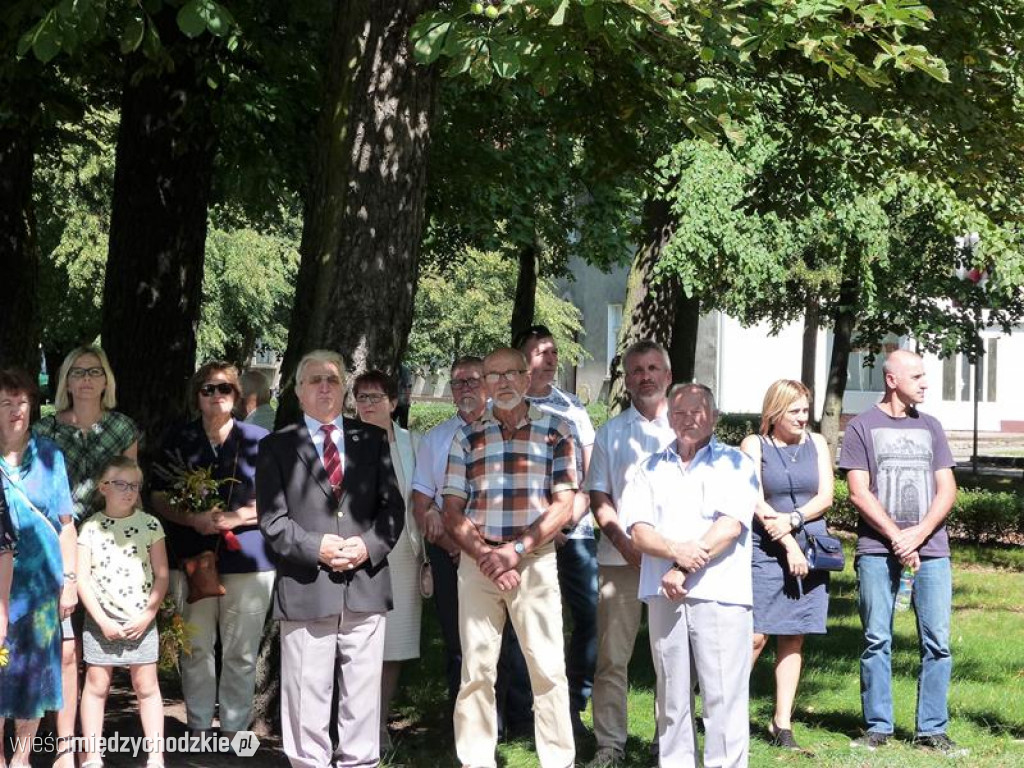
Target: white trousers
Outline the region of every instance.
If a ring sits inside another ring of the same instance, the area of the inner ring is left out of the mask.
[[[187,581],[182,571],[171,570],[170,589],[184,620],[192,629],[190,654],[182,653],[180,660],[183,694],[186,707],[188,728],[201,731],[211,728],[218,700],[220,725],[223,730],[232,731],[247,730],[251,723],[258,651],[271,600],[275,576],[275,571],[220,575],[227,594],[219,598],[207,598],[186,605]],[[219,687],[216,675],[215,650],[218,632],[221,640],[222,661]]]
[[[649,630],[657,678],[659,768],[690,768],[697,765],[696,736],[692,716],[691,652],[701,691],[705,729],[704,768],[744,768],[748,765],[749,741],[749,682],[752,641],[752,610],[748,607],[686,599],[678,603],[658,596],[649,602]]]
[[[292,768],[368,768],[379,765],[381,678],[386,621],[384,614],[347,611],[343,615],[305,622],[281,621],[281,674],[282,744]],[[337,723],[338,745],[333,751],[329,733],[332,718]],[[333,713],[331,707],[335,684],[338,688],[338,710]]]

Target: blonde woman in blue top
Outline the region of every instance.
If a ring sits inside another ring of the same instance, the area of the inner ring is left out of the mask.
[[[743,439],[740,448],[754,460],[761,488],[752,530],[753,614],[753,663],[757,661],[770,636],[776,636],[775,680],[776,684],[775,709],[768,729],[773,745],[793,750],[801,749],[793,736],[792,719],[803,661],[804,635],[825,633],[828,608],[828,571],[810,571],[803,550],[807,534],[821,535],[827,532],[824,516],[833,503],[833,462],[824,438],[808,429],[810,392],[799,380],[778,380],[770,386],[765,395],[759,433]]]

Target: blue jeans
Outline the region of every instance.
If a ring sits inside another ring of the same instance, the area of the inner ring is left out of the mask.
[[[563,603],[569,610],[572,621],[572,630],[566,654],[566,670],[569,686],[571,710],[582,712],[586,707],[592,691],[597,655],[597,625],[598,569],[596,554],[596,541],[592,539],[570,539],[561,547],[557,549],[558,574]]]
[[[891,555],[861,555],[855,560],[859,584],[859,606],[865,641],[860,663],[862,708],[868,732],[890,734],[894,731],[891,679],[891,654],[894,605],[902,568],[897,558]],[[952,669],[950,640],[952,589],[951,567],[949,557],[923,558],[914,580],[913,603],[917,619],[921,667],[918,683],[916,722],[916,736],[924,736],[945,733],[948,725],[947,698]]]

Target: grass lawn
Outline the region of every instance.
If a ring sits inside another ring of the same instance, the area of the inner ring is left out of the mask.
[[[893,658],[896,740],[873,754],[849,749],[849,741],[861,731],[858,666],[861,638],[851,551],[846,571],[833,580],[828,635],[809,639],[805,648],[805,668],[794,718],[796,737],[815,757],[782,752],[768,745],[764,731],[773,710],[772,654],[766,650],[751,680],[751,766],[931,766],[952,764],[998,768],[1024,766],[1024,550],[960,546],[954,556],[953,678],[950,695],[950,737],[971,751],[967,757],[953,761],[915,749],[908,744],[913,735],[918,659],[913,613],[897,615]],[[456,766],[450,726],[444,715],[446,694],[441,683],[442,648],[431,605],[424,607],[424,657],[418,665],[409,664],[404,672],[399,729],[387,766]],[[626,765],[639,768],[654,765],[646,747],[654,733],[653,702],[654,675],[649,658],[646,633],[641,635],[631,669],[630,728]],[[530,740],[520,740],[499,746],[499,764],[515,768],[538,765]],[[577,762],[581,764],[593,757],[594,743],[590,740],[578,746]]]

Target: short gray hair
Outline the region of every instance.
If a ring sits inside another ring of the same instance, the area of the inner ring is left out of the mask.
[[[316,362],[336,365],[342,380],[342,384],[344,387],[345,371],[345,365],[342,356],[338,353],[331,350],[321,349],[316,349],[305,354],[301,359],[297,366],[295,380],[297,386],[303,382],[304,370],[309,363]]]
[[[715,396],[711,388],[706,385],[696,382],[674,384],[669,390],[667,396],[667,401],[672,402],[674,398],[688,391],[694,391],[698,392],[702,395],[706,405],[713,413],[717,411]]]
[[[471,366],[483,368],[484,359],[476,355],[462,355],[453,362],[450,368],[450,373],[454,372],[457,368]]]
[[[630,358],[651,352],[655,352],[660,354],[667,370],[671,370],[671,362],[669,354],[665,347],[656,341],[649,339],[643,339],[632,344],[627,348],[622,357],[622,365],[624,371],[628,371],[628,367]]]

